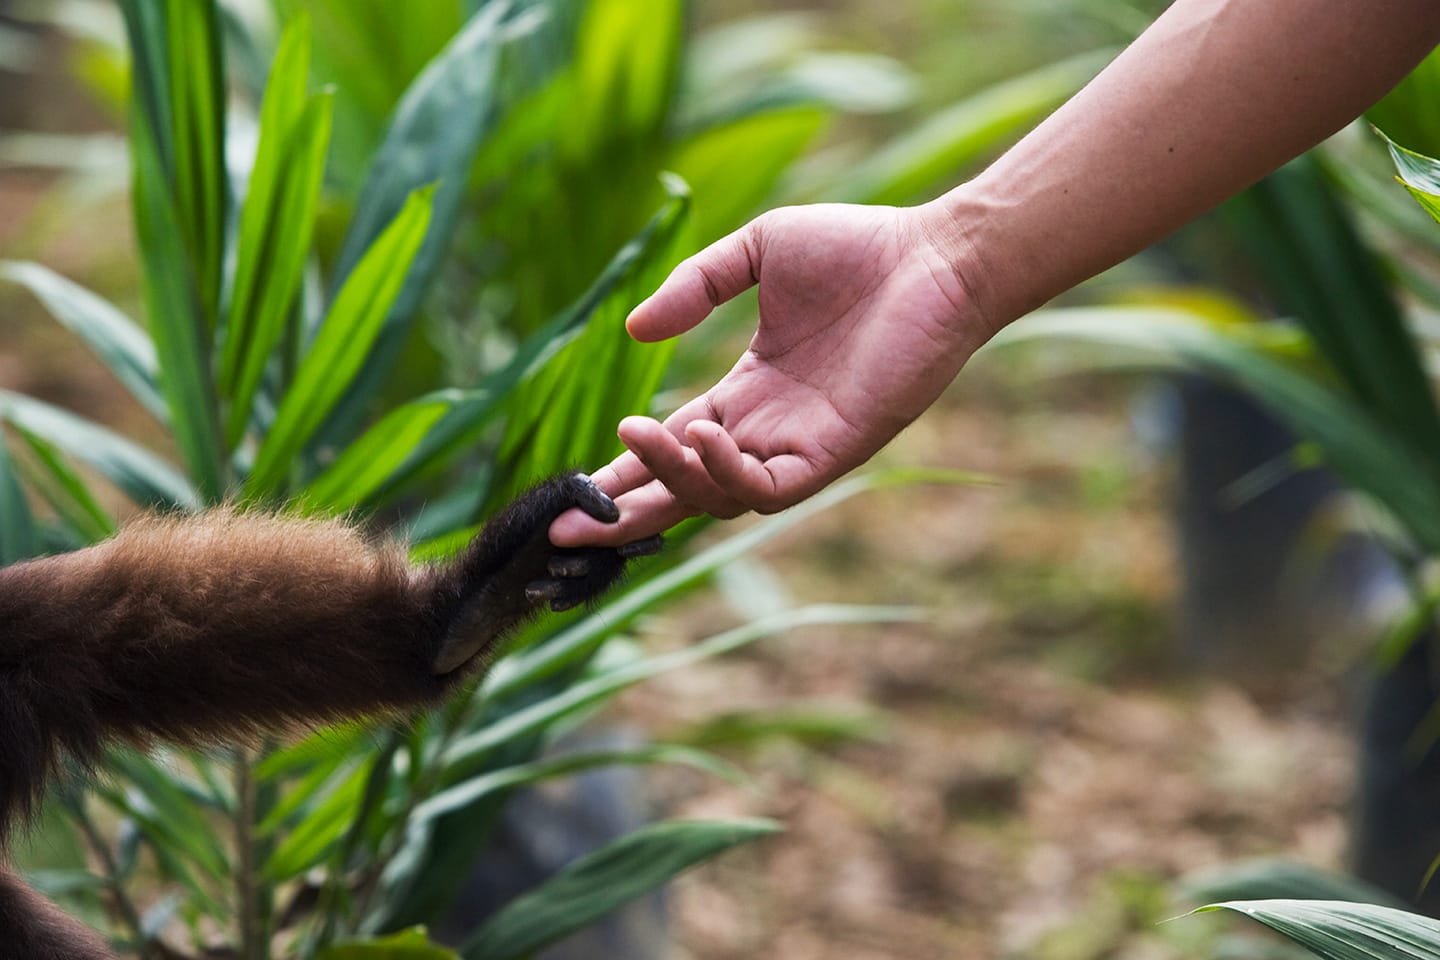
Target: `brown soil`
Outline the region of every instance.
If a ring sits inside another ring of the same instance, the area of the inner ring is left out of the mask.
[[[968,372],[947,398],[886,454],[887,462],[982,469],[1000,482],[991,488],[919,488],[854,500],[761,554],[758,573],[793,601],[919,603],[931,612],[925,625],[815,629],[767,641],[719,663],[664,676],[627,696],[622,714],[660,737],[688,732],[707,718],[738,711],[842,713],[866,722],[863,736],[829,742],[775,736],[727,751],[755,776],[739,788],[688,772],[660,771],[653,784],[665,813],[676,816],[764,815],[784,822],[786,833],[694,871],[675,887],[677,959],[1029,957],[1053,958],[1203,956],[1196,946],[1229,928],[1212,917],[1155,926],[1183,909],[1172,898],[1173,879],[1194,868],[1277,852],[1324,867],[1342,863],[1352,766],[1340,680],[1317,656],[1283,674],[1232,679],[1201,674],[1176,653],[1169,618],[1175,582],[1164,473],[1137,447],[1124,421],[1128,389],[1112,383],[1039,381],[992,358]],[[736,617],[713,595],[656,621],[648,642],[678,645],[700,639]]]

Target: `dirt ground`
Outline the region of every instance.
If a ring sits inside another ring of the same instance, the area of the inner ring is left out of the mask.
[[[1327,868],[1343,864],[1352,763],[1345,694],[1355,651],[1323,649],[1277,673],[1246,671],[1244,680],[1202,672],[1177,651],[1171,613],[1176,585],[1166,467],[1138,444],[1127,421],[1141,386],[1035,379],[1003,358],[980,359],[941,403],[884,455],[884,462],[979,469],[997,480],[986,488],[935,487],[871,494],[850,502],[761,553],[763,570],[732,585],[733,600],[778,591],[790,601],[916,603],[930,613],[923,625],[818,629],[770,640],[720,663],[661,677],[627,696],[622,714],[657,737],[696,731],[709,718],[737,711],[814,712],[830,737],[769,737],[728,750],[755,778],[740,789],[689,772],[660,771],[652,779],[663,812],[678,816],[762,815],[783,821],[785,834],[695,870],[675,886],[677,959],[1022,957],[1049,960],[1214,956],[1227,925],[1209,916],[1159,924],[1190,906],[1173,898],[1174,879],[1197,868],[1275,853]],[[722,594],[667,613],[651,626],[650,642],[684,644],[711,633],[727,618]]]

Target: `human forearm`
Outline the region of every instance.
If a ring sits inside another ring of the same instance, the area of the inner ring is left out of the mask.
[[[925,214],[992,332],[1076,284],[1146,247],[1331,134],[1379,99],[1440,41],[1440,4],[1427,0],[1180,0],[1091,84],[978,177],[924,207]]]

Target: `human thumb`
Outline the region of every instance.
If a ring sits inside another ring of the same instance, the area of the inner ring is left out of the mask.
[[[643,342],[654,342],[676,336],[699,325],[716,307],[756,284],[761,263],[759,218],[680,263],[656,291],[632,311],[625,325],[631,337]]]

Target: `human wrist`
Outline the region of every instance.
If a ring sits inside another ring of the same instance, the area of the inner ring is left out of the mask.
[[[1020,315],[1007,302],[996,259],[997,250],[991,249],[983,238],[986,226],[986,215],[980,198],[965,184],[938,198],[910,209],[920,237],[928,252],[955,282],[966,302],[967,322],[976,326],[982,334],[981,343],[988,340]]]

